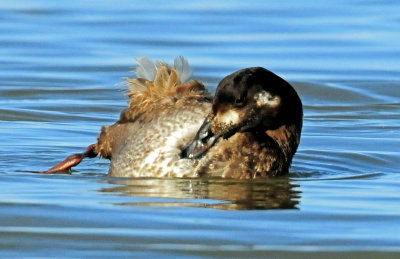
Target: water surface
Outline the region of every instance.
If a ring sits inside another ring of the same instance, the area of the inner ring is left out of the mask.
[[[122,257],[126,256],[217,257],[334,258],[338,257],[367,258],[398,258],[400,254],[400,173],[398,168],[400,139],[400,6],[394,1],[237,1],[221,2],[159,1],[62,1],[20,1],[2,0],[0,4],[0,148],[0,257]],[[135,59],[144,55],[171,62],[175,56],[185,55],[194,68],[194,78],[203,81],[212,92],[223,77],[240,68],[251,66],[264,66],[291,82],[303,100],[305,117],[302,140],[288,177],[247,181],[216,179],[128,179],[107,177],[109,161],[97,159],[85,161],[68,174],[52,175],[38,175],[27,172],[45,169],[72,153],[80,152],[88,145],[95,142],[101,126],[114,123],[127,102],[123,82],[135,65]]]

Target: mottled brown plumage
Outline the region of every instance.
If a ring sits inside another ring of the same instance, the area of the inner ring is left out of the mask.
[[[154,81],[150,81],[142,78],[128,79],[128,84],[131,91],[127,94],[130,98],[129,107],[122,112],[120,118],[114,125],[104,127],[98,139],[96,151],[103,157],[111,159],[111,163],[109,171],[110,175],[117,176],[148,177],[152,176],[163,177],[183,177],[187,176],[194,177],[194,169],[198,161],[191,159],[180,159],[181,150],[192,140],[211,106],[211,99],[203,84],[196,81],[182,83],[177,70],[163,63],[155,63],[156,69]]]
[[[257,67],[242,69],[224,78],[219,85],[212,100],[203,84],[196,81],[189,81],[191,70],[184,58],[177,58],[173,68],[161,62],[155,63],[146,57],[138,60],[139,66],[136,70],[137,78],[127,78],[130,99],[128,108],[122,111],[120,118],[114,125],[103,127],[97,143],[81,154],[77,154],[44,173],[53,173],[78,164],[85,157],[92,157],[96,154],[111,160],[109,172],[110,176],[141,177],[187,177],[210,176],[246,179],[267,176],[275,176],[287,173],[300,141],[302,122],[302,103],[296,92],[289,83],[264,68]]]

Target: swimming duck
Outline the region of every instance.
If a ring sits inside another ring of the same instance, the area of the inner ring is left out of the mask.
[[[254,67],[242,69],[227,76],[218,85],[213,99],[201,82],[190,80],[192,71],[185,58],[177,57],[173,67],[161,62],[154,62],[148,58],[138,60],[139,65],[136,70],[136,78],[128,78],[129,94],[130,99],[128,108],[122,111],[119,119],[114,125],[103,127],[96,144],[90,145],[84,153],[72,155],[56,166],[42,173],[54,173],[66,170],[80,163],[83,158],[100,156],[111,160],[109,172],[110,176],[143,177],[187,177],[210,176],[246,179],[264,176],[275,176],[287,173],[300,141],[303,114],[301,100],[292,86],[283,79],[263,67]]]

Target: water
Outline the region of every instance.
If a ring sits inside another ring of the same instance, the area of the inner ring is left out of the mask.
[[[400,5],[395,1],[200,1],[112,1],[21,1],[1,0],[0,5],[0,149],[0,257],[176,257],[192,257],[357,258],[398,258],[400,254],[400,174],[399,169],[400,147]],[[294,85],[303,101],[305,114],[302,140],[289,177],[248,181],[213,179],[128,179],[107,177],[108,161],[96,159],[85,161],[70,174],[52,175],[36,175],[26,171],[45,169],[72,153],[80,152],[88,145],[95,142],[101,126],[114,123],[127,102],[124,92],[123,77],[129,76],[137,58],[144,55],[171,62],[175,56],[185,55],[194,68],[194,77],[205,82],[212,92],[223,77],[240,68],[251,66],[263,66],[282,76]]]

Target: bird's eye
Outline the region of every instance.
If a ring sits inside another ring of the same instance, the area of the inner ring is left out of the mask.
[[[238,97],[240,98],[235,99],[234,104],[235,107],[243,107],[245,104],[245,97],[243,96]]]

